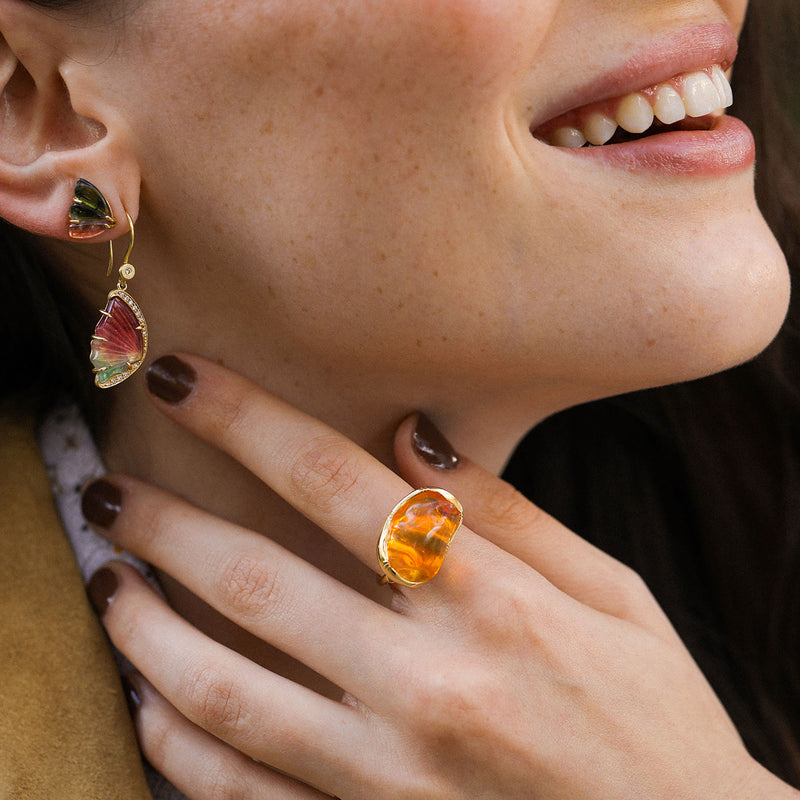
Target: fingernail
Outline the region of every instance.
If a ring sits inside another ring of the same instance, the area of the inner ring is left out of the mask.
[[[122,493],[118,487],[102,477],[88,485],[82,495],[81,504],[83,516],[92,525],[103,528],[110,528],[121,511]]]
[[[190,365],[173,355],[168,355],[158,359],[147,369],[146,380],[149,391],[154,395],[167,403],[176,404],[184,400],[193,390],[196,378],[196,372]]]
[[[137,672],[133,672],[122,676],[122,682],[125,694],[125,697],[131,717],[135,717],[142,704],[144,695],[143,686],[143,676]]]
[[[107,567],[103,567],[94,574],[88,583],[86,588],[88,596],[98,616],[103,617],[108,609],[113,600],[119,585],[119,579],[113,570]]]
[[[454,469],[461,461],[452,446],[426,415],[419,414],[416,426],[412,438],[412,443],[417,454],[428,464],[438,469]]]

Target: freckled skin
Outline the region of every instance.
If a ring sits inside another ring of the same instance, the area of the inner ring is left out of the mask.
[[[135,296],[148,317],[153,355],[189,350],[243,373],[294,406],[328,423],[389,466],[397,466],[392,441],[399,421],[416,409],[428,413],[459,452],[497,473],[524,432],[549,413],[596,396],[700,375],[752,356],[771,339],[786,309],[786,266],[754,203],[751,170],[702,180],[632,172],[575,159],[532,138],[530,126],[552,100],[576,92],[592,74],[613,69],[656,37],[700,25],[742,22],[744,0],[150,0],[135,6],[114,40],[106,26],[63,27],[71,102],[87,118],[99,110],[122,156],[135,162],[136,186],[111,187],[136,198]],[[371,570],[285,503],[253,474],[155,410],[141,383],[130,380],[113,398],[102,453],[110,470],[136,475],[234,523],[262,533],[367,597],[386,602]],[[342,691],[214,613],[167,575],[162,583],[175,610],[215,639],[282,674],[336,697]],[[93,306],[109,291],[100,268],[70,245],[64,269]],[[244,431],[252,447],[292,432],[289,420]],[[494,745],[502,760],[514,760],[514,729],[503,712]],[[209,384],[205,396],[235,407],[236,399]],[[365,489],[363,512],[386,518]],[[574,648],[578,667],[589,657],[583,646]]]
[[[191,332],[193,349],[214,351],[222,330],[231,330],[230,308],[252,325],[253,351],[236,366],[280,382],[275,365],[285,362],[386,378],[396,390],[412,386],[420,373],[405,355],[424,348],[428,369],[439,378],[426,394],[428,404],[473,402],[477,384],[529,403],[547,393],[554,407],[625,389],[694,377],[749,358],[769,341],[782,317],[786,301],[786,267],[754,204],[750,171],[707,180],[642,175],[574,161],[530,137],[529,124],[551,98],[575,90],[592,70],[608,70],[660,34],[711,23],[741,24],[745,1],[515,0],[370,0],[329,2],[152,0],[129,18],[126,36],[102,74],[121,98],[143,168],[143,224],[153,259],[169,277],[148,300],[164,318],[187,321],[177,341],[189,340],[191,315],[202,314],[214,336]],[[178,216],[180,223],[159,241],[159,233]]]

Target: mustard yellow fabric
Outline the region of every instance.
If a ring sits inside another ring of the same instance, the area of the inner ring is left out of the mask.
[[[55,510],[35,440],[33,418],[16,406],[0,406],[0,800],[151,800],[119,678],[107,640],[86,599],[80,575]]]

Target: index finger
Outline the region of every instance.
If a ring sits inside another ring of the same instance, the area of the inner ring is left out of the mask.
[[[412,487],[375,458],[329,426],[272,395],[251,380],[201,358],[183,355],[163,357],[153,364],[147,374],[148,387],[165,413],[195,434],[233,457],[313,522],[333,536],[365,564],[377,570],[376,543],[385,519],[401,498],[412,492]]]

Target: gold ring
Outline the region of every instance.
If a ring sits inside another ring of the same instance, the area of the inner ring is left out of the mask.
[[[449,491],[433,488],[423,488],[410,493],[397,504],[387,518],[378,541],[378,560],[385,577],[382,582],[400,583],[406,586],[418,586],[430,580],[439,572],[450,544],[461,525],[464,512],[460,503]]]

